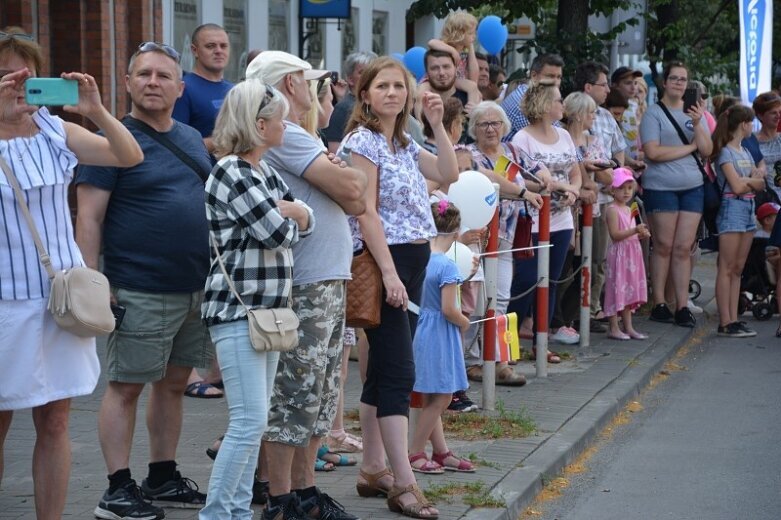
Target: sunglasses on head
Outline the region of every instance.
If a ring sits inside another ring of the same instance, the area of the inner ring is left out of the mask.
[[[256,121],[262,118],[260,114],[263,109],[269,104],[274,97],[274,88],[267,84],[264,85],[266,92],[259,106],[258,111],[256,115]]]
[[[0,32],[0,40],[11,39],[16,39],[28,41],[34,41],[34,37],[31,35],[23,33],[10,33]]]
[[[321,90],[327,79],[330,79],[332,85],[339,81],[339,73],[336,71],[331,71],[329,75],[322,78],[317,81],[316,91],[318,94]]]
[[[164,53],[173,59],[178,63],[180,60],[180,56],[178,52],[172,47],[168,45],[155,42],[151,41],[140,43],[136,53],[137,54],[155,51],[160,51]]]

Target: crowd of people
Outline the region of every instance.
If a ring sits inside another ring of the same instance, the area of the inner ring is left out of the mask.
[[[0,211],[7,260],[0,263],[0,376],[0,480],[3,444],[15,410],[31,407],[36,431],[32,470],[37,518],[59,518],[65,506],[70,463],[68,420],[71,398],[93,393],[101,370],[94,339],[77,337],[58,327],[47,309],[49,282],[18,207],[26,202],[57,270],[83,265],[100,270],[109,278],[117,326],[108,339],[103,370],[108,382],[98,416],[98,433],[109,482],[95,509],[96,518],[159,520],[167,507],[197,507],[201,519],[252,518],[251,503],[264,505],[263,519],[357,519],[316,484],[316,472],[361,463],[355,491],[362,497],[384,497],[390,510],[414,518],[438,518],[438,511],[419,490],[414,473],[473,472],[474,465],[447,448],[441,415],[477,409],[466,393],[469,380],[482,381],[482,340],[473,321],[485,312],[483,273],[478,260],[466,278],[445,255],[457,239],[478,254],[486,247],[487,229],[463,229],[459,209],[447,200],[448,188],[467,170],[479,171],[500,187],[497,313],[517,312],[520,336],[534,340],[537,259],[510,251],[522,243],[537,245],[543,194],[550,195],[550,294],[547,314],[553,342],[577,344],[579,310],[567,296],[581,289],[572,279],[582,262],[579,243],[583,207],[593,208],[590,331],[620,341],[647,339],[633,324],[632,313],[651,296],[650,320],[694,328],[699,308],[688,298],[691,273],[709,208],[720,248],[716,289],[720,335],[734,337],[757,335],[740,317],[741,276],[759,224],[769,247],[766,261],[781,291],[781,226],[774,226],[781,189],[781,97],[775,91],[759,95],[750,109],[735,98],[720,95],[709,112],[705,89],[692,104],[683,100],[694,79],[684,63],[672,62],[663,69],[658,102],[651,101],[641,71],[589,61],[567,71],[560,55],[536,55],[525,80],[507,85],[505,72],[493,58],[475,52],[477,19],[461,11],[448,16],[440,39],[431,40],[419,82],[397,59],[360,51],[347,56],[341,77],[282,51],[253,51],[243,81],[233,85],[222,77],[231,51],[227,33],[217,24],[202,24],[192,35],[193,71],[183,75],[176,49],[157,42],[142,42],[129,60],[126,81],[132,108],[120,123],[104,109],[94,77],[77,71],[61,75],[78,83],[79,103],[63,110],[89,119],[100,131],[92,133],[25,101],[23,83],[43,70],[42,50],[31,37],[12,27],[0,34]],[[176,454],[182,427],[182,397],[227,398],[227,430],[206,451],[215,462],[206,494],[178,470]],[[368,248],[380,269],[383,288],[379,327],[362,330],[345,326],[346,287],[354,255]],[[291,308],[299,318],[298,345],[288,352],[260,352],[253,347],[248,326],[248,310]],[[149,470],[139,486],[131,475],[130,460],[139,396],[148,384]],[[357,350],[363,388],[360,399],[361,438],[344,430],[344,382],[351,350]],[[521,386],[527,381],[510,363],[496,365],[496,384]],[[408,446],[411,392],[422,393],[422,410]],[[78,210],[74,226],[68,208],[67,187],[76,184]],[[499,164],[508,160],[519,165],[523,175],[508,178]],[[27,200],[16,200],[7,172],[17,177]],[[560,90],[564,74],[574,77],[575,92]],[[707,189],[715,187],[716,203],[706,204]],[[560,355],[549,349],[548,362],[560,363]]]

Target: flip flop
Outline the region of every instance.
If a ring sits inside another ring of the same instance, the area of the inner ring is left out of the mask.
[[[328,445],[324,445],[319,448],[317,454],[317,458],[333,465],[334,466],[352,466],[357,464],[357,460],[354,458],[339,454],[329,451]],[[329,460],[324,457],[329,456],[339,459],[337,460]]]
[[[204,381],[192,382],[187,386],[184,392],[184,395],[189,397],[207,399],[216,399],[224,397],[224,393],[214,386]],[[212,394],[206,393],[211,389],[218,390],[220,393]]]

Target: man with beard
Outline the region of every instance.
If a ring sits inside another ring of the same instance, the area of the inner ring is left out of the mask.
[[[450,97],[455,97],[461,101],[464,106],[467,113],[471,112],[472,106],[468,101],[468,95],[466,91],[460,90],[455,87],[456,79],[456,64],[452,55],[448,52],[429,49],[424,56],[424,63],[431,90],[442,98],[443,102]],[[417,120],[421,120],[421,104],[418,103],[415,110]]]

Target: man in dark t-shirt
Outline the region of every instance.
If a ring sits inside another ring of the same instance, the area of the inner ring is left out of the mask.
[[[456,77],[456,64],[452,55],[448,52],[431,49],[425,53],[424,62],[429,83],[432,91],[440,95],[444,101],[450,97],[455,97],[461,101],[464,106],[467,113],[471,111],[472,106],[468,102],[468,97],[467,92],[460,90],[455,87]]]
[[[109,280],[118,325],[107,341],[106,372],[109,380],[99,414],[99,439],[108,470],[109,486],[100,500],[95,514],[102,518],[125,518],[131,511],[135,518],[162,519],[165,513],[148,501],[178,507],[203,507],[206,496],[178,472],[175,457],[182,424],[182,399],[191,368],[208,366],[214,351],[199,312],[209,265],[208,229],[204,207],[204,181],[210,170],[210,160],[198,131],[171,118],[174,102],[183,92],[177,51],[165,45],[146,43],[131,57],[126,83],[132,103],[130,115],[124,120],[144,152],[144,162],[130,168],[81,167],[76,178],[78,203],[76,238],[87,266],[97,270],[102,243],[105,273]],[[150,452],[149,474],[138,489],[128,469],[138,400],[146,382],[152,386],[147,405]],[[166,139],[179,148],[192,167],[156,139]]]

